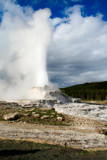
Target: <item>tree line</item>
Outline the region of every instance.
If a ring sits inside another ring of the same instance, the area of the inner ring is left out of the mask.
[[[98,82],[88,83],[77,85],[64,88],[61,88],[62,92],[63,92],[69,96],[76,98],[80,98],[86,100],[84,99],[89,100],[107,100],[107,81],[103,81],[105,82]]]

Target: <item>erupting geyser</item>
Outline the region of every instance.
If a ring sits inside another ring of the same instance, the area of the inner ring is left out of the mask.
[[[30,8],[29,7],[23,8],[9,1],[1,1],[0,5],[2,5],[3,11],[3,16],[2,21],[0,25],[0,35],[1,39],[0,52],[0,98],[3,99],[7,100],[12,99],[19,99],[28,98],[26,97],[28,90],[34,86],[39,87],[44,87],[45,85],[49,85],[47,70],[46,60],[48,47],[51,41],[52,35],[52,25],[51,27],[49,16],[50,18],[51,13],[49,9],[45,9],[39,10],[35,12]],[[42,96],[43,96],[44,92],[39,93],[39,89],[38,92],[36,89],[38,96],[38,98]],[[34,98],[35,93],[32,93],[31,98],[33,97]]]

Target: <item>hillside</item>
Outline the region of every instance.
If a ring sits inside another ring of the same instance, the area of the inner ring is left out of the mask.
[[[61,88],[62,92],[66,93],[67,95],[77,98],[77,97],[86,100],[84,99],[89,100],[107,100],[107,81],[103,81],[105,82],[96,82],[81,84],[77,85],[64,88]]]

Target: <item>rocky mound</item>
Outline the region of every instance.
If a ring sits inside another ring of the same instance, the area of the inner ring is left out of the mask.
[[[43,87],[34,87],[29,91],[28,95],[28,99],[39,100],[53,100],[60,101],[62,103],[67,103],[71,101],[71,98],[69,97],[63,93],[58,89],[54,88],[50,86],[47,86],[47,85]]]
[[[2,104],[6,106],[11,106],[22,107],[20,106],[25,107],[52,107],[56,104],[63,104],[72,102],[75,103],[75,102],[79,103],[82,101],[79,99],[75,99],[68,96],[58,89],[51,86],[45,86],[43,87],[34,87],[29,90],[31,91],[29,91],[26,99],[14,100],[12,100],[7,102],[3,101]]]
[[[46,86],[42,87],[34,87],[31,89],[30,90],[27,97],[29,98],[15,101],[16,102],[20,105],[23,106],[31,106],[36,107],[34,106],[45,107],[52,107],[56,104],[61,104],[68,103],[72,101],[72,98],[71,98],[62,92],[58,89],[54,88],[50,86]]]

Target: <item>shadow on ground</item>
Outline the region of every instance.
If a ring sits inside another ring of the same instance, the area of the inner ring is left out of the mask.
[[[17,150],[13,149],[15,150],[1,150],[0,152],[0,156],[13,156],[17,155],[30,154],[36,153],[42,150],[38,149],[30,150],[23,151],[25,150]]]

